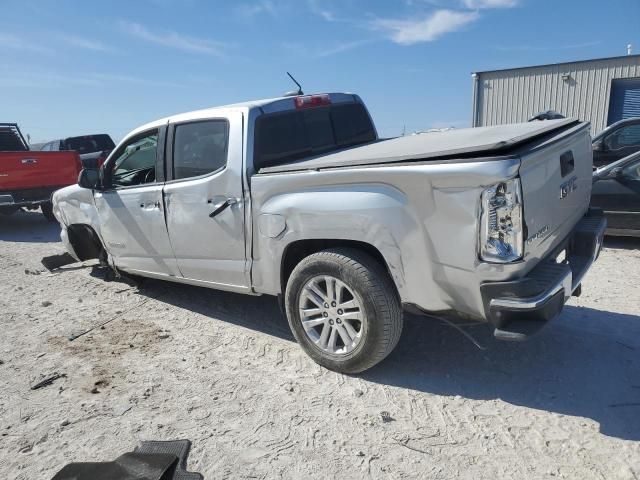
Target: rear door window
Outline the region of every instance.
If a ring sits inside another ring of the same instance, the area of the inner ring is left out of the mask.
[[[219,119],[175,125],[173,148],[173,179],[183,179],[208,174],[226,167],[227,158],[229,126],[227,120]]]
[[[257,119],[255,130],[256,136],[254,162],[256,169],[285,163],[338,150],[346,147],[370,142],[376,139],[374,127],[363,105],[358,103],[348,103],[328,106],[263,115]]]

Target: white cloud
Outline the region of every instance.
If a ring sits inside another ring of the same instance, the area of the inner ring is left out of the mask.
[[[124,31],[131,35],[155,44],[172,48],[189,52],[218,56],[222,56],[229,44],[208,39],[197,38],[183,35],[174,31],[152,32],[144,26],[135,22],[121,21],[120,26]]]
[[[511,8],[517,5],[519,0],[463,0],[463,4],[466,8],[473,9],[481,9],[504,8]]]
[[[138,85],[148,87],[181,87],[185,86],[184,82],[179,83],[154,79],[149,79],[123,74],[117,74],[93,72],[68,72],[62,73],[50,70],[32,69],[22,70],[17,66],[6,66],[0,72],[0,86],[15,88],[41,88],[48,89],[52,88],[71,87],[108,88],[118,85]]]
[[[235,12],[242,17],[247,18],[252,18],[262,14],[266,14],[276,18],[279,14],[279,8],[273,0],[261,0],[253,3],[244,3],[236,7]]]
[[[299,43],[288,42],[284,42],[280,45],[292,54],[298,56],[321,58],[329,57],[338,54],[365,46],[374,42],[376,40],[368,39],[360,40],[339,43],[331,45],[313,46],[306,46]]]
[[[333,22],[337,21],[335,14],[330,10],[326,8],[326,4],[323,4],[317,0],[308,0],[307,2],[309,9],[313,14],[318,16],[328,22]]]
[[[373,28],[385,31],[391,40],[396,43],[402,45],[410,45],[418,43],[433,41],[445,34],[459,30],[470,23],[474,22],[479,18],[479,14],[474,11],[465,12],[442,9],[434,12],[425,18],[417,19],[381,19],[377,20],[372,23]]]
[[[101,42],[94,40],[82,37],[76,35],[64,34],[60,34],[60,38],[66,43],[70,46],[93,51],[98,52],[111,52],[114,50],[107,45]]]
[[[356,40],[358,41],[346,42],[342,43],[332,46],[325,48],[320,49],[317,55],[319,57],[326,57],[341,53],[347,51],[359,48],[368,44],[372,43],[372,40]]]
[[[0,43],[3,48],[17,50],[30,53],[49,54],[55,53],[52,49],[39,45],[14,34],[6,34],[0,33]]]

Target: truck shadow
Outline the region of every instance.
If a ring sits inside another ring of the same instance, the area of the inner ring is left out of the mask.
[[[432,394],[463,397],[478,400],[500,399],[511,404],[574,416],[589,418],[599,423],[601,434],[640,441],[640,317],[580,307],[566,306],[562,316],[525,343],[508,343],[495,340],[487,326],[479,325],[465,329],[487,350],[481,350],[453,328],[435,319],[407,314],[401,342],[387,360],[359,376],[368,381]],[[287,322],[273,297],[254,297],[153,280],[141,280],[141,293],[174,306],[290,341],[294,341]],[[104,270],[94,268],[94,276],[104,276]]]
[[[94,266],[90,272],[91,276],[109,281],[116,281],[138,286],[139,293],[173,306],[232,324],[244,327],[293,342],[295,340],[289,328],[287,320],[281,312],[273,296],[253,296],[158,280],[133,276],[124,276],[119,279],[115,279],[110,269]]]
[[[606,236],[604,242],[604,248],[611,248],[631,250],[636,250],[640,249],[640,237],[618,237]]]
[[[0,215],[0,241],[21,242],[47,243],[60,241],[60,225],[56,222],[51,222],[47,221],[40,211],[20,211],[8,216]]]
[[[486,350],[480,350],[453,328],[423,317],[405,316],[405,328],[399,345],[388,359],[361,376],[368,381],[436,394],[480,400],[498,399],[513,404],[573,416],[589,418],[599,423],[602,435],[640,441],[640,317],[567,305],[561,317],[536,336],[524,343],[507,343],[495,340],[486,326],[482,325],[467,330]]]

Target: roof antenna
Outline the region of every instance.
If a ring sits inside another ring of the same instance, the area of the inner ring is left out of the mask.
[[[284,95],[285,97],[302,95],[304,94],[301,86],[297,80],[288,72],[286,72],[293,82],[297,85],[298,89],[297,91],[290,91],[285,93]]]

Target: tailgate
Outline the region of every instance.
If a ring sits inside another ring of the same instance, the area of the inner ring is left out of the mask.
[[[80,167],[79,155],[73,151],[44,152],[40,151],[27,151],[25,152],[0,152],[0,191],[11,191],[54,186],[66,186],[76,183]]]
[[[592,182],[592,147],[588,123],[581,123],[573,127],[560,131],[532,145],[520,155],[521,161],[520,173],[523,196],[524,217],[526,226],[525,259],[543,258],[547,254],[567,236],[589,207]]]

